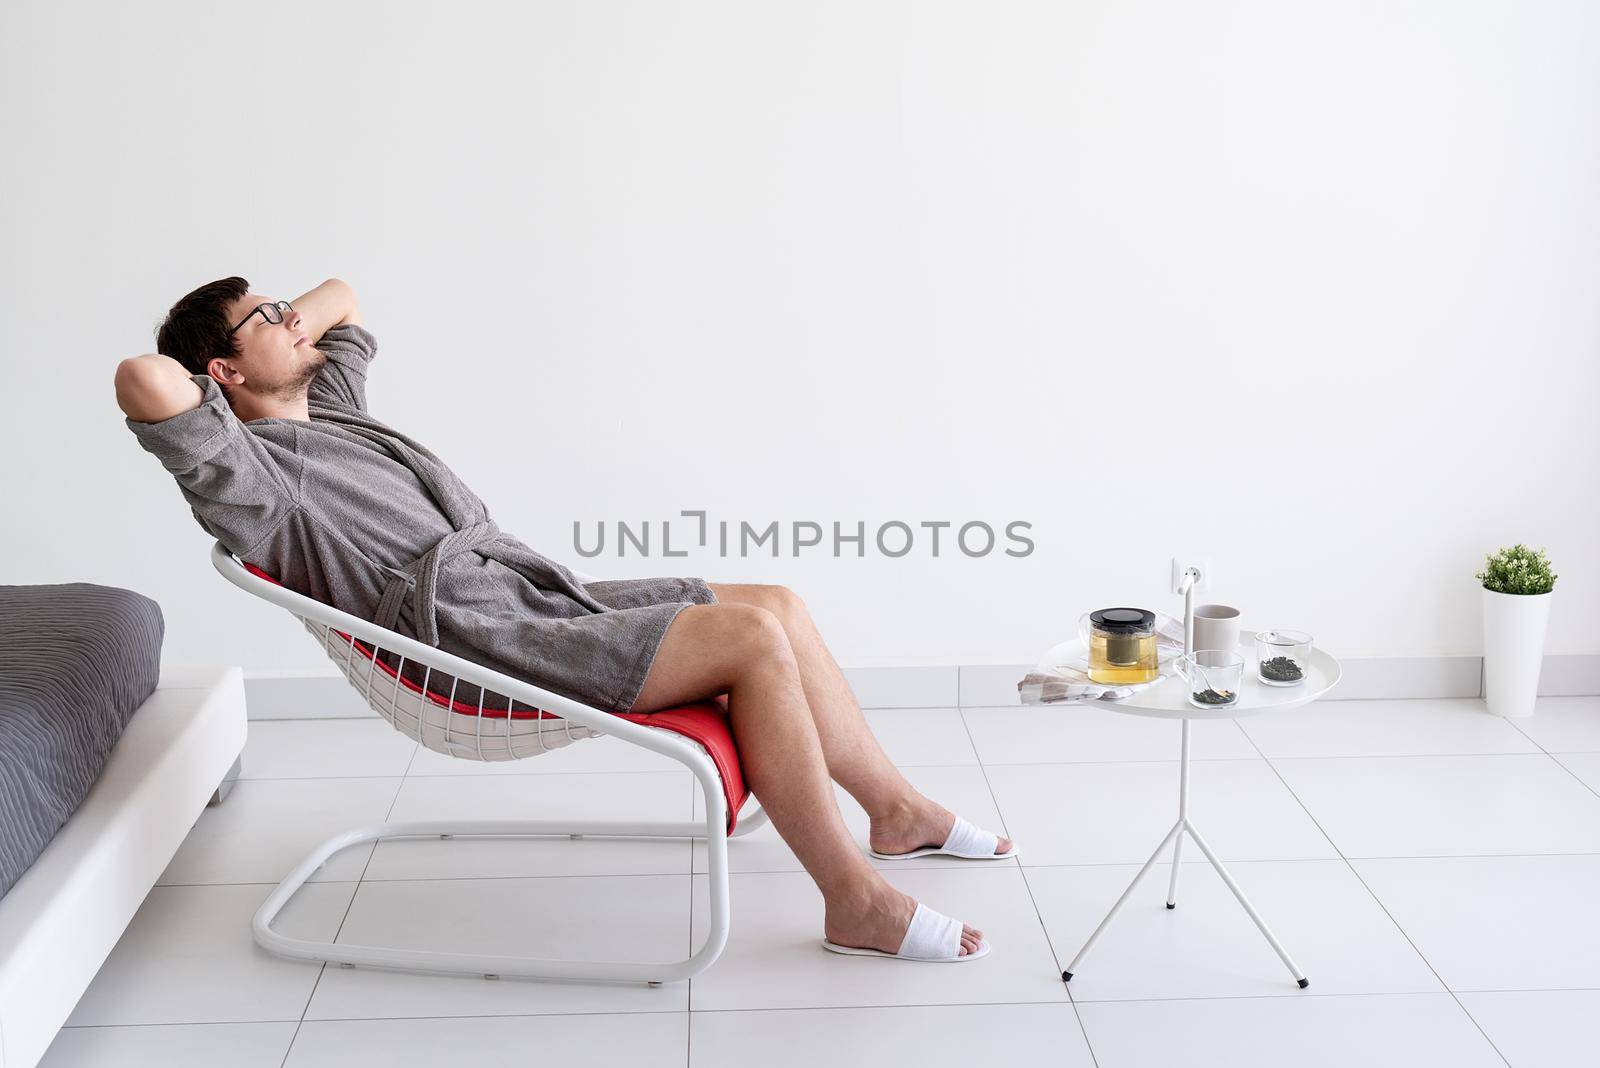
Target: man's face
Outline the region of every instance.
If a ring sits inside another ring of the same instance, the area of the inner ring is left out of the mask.
[[[281,399],[292,399],[302,394],[326,362],[326,356],[315,348],[298,311],[278,309],[282,322],[269,323],[257,306],[276,302],[276,298],[250,293],[236,300],[230,310],[230,324],[249,318],[234,334],[240,355],[227,359],[212,359],[209,370],[222,363],[244,380],[229,382],[232,388]]]

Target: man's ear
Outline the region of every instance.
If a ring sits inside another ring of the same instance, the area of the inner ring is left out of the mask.
[[[227,360],[217,357],[208,361],[205,370],[206,374],[221,384],[235,386],[241,385],[244,381],[244,376],[231,366]]]

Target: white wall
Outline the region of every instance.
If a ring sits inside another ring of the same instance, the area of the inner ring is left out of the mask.
[[[224,586],[172,482],[123,427],[110,382],[117,359],[153,349],[153,327],[176,298],[204,281],[240,272],[260,291],[289,298],[332,274],[354,283],[383,353],[370,389],[374,412],[428,442],[485,497],[499,522],[542,551],[607,577],[660,572],[791,585],[805,595],[841,663],[1024,661],[1067,633],[1078,611],[1117,602],[1176,608],[1163,586],[1174,551],[1211,552],[1222,577],[1215,597],[1244,606],[1248,624],[1305,626],[1337,652],[1421,654],[1479,650],[1475,571],[1485,550],[1519,539],[1548,548],[1560,574],[1548,652],[1600,652],[1600,423],[1592,415],[1600,387],[1600,8],[1590,2],[1306,2],[848,3],[58,4],[29,0],[0,7],[1,336],[6,372],[4,583],[95,581],[140,589],[165,607],[169,658],[230,660],[260,672],[322,666],[295,624]],[[910,556],[577,560],[573,521],[666,519],[689,507],[744,521],[1030,520],[1037,549],[1029,559]]]

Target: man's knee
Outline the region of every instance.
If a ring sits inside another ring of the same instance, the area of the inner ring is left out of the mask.
[[[804,602],[798,594],[787,586],[773,584],[763,586],[763,606],[782,622],[789,623],[806,618],[807,610]]]
[[[773,611],[764,606],[744,604],[727,606],[737,613],[734,625],[741,637],[755,654],[792,655],[792,651],[782,619]]]
[[[731,672],[737,677],[753,672],[761,673],[795,664],[795,655],[782,621],[774,613],[762,606],[745,603],[719,606],[716,610],[722,613],[719,630],[723,651],[728,657]]]
[[[721,603],[712,605],[692,605],[680,612],[669,628],[632,710],[646,712],[692,700],[699,700],[775,670],[796,670],[795,656],[781,621],[771,612],[759,606],[739,603]]]

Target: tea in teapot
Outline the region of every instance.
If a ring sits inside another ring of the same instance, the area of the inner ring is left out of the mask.
[[[1080,631],[1088,647],[1088,674],[1093,681],[1111,685],[1141,684],[1154,681],[1160,676],[1154,627],[1155,613],[1147,609],[1119,607],[1097,610],[1080,619]]]

